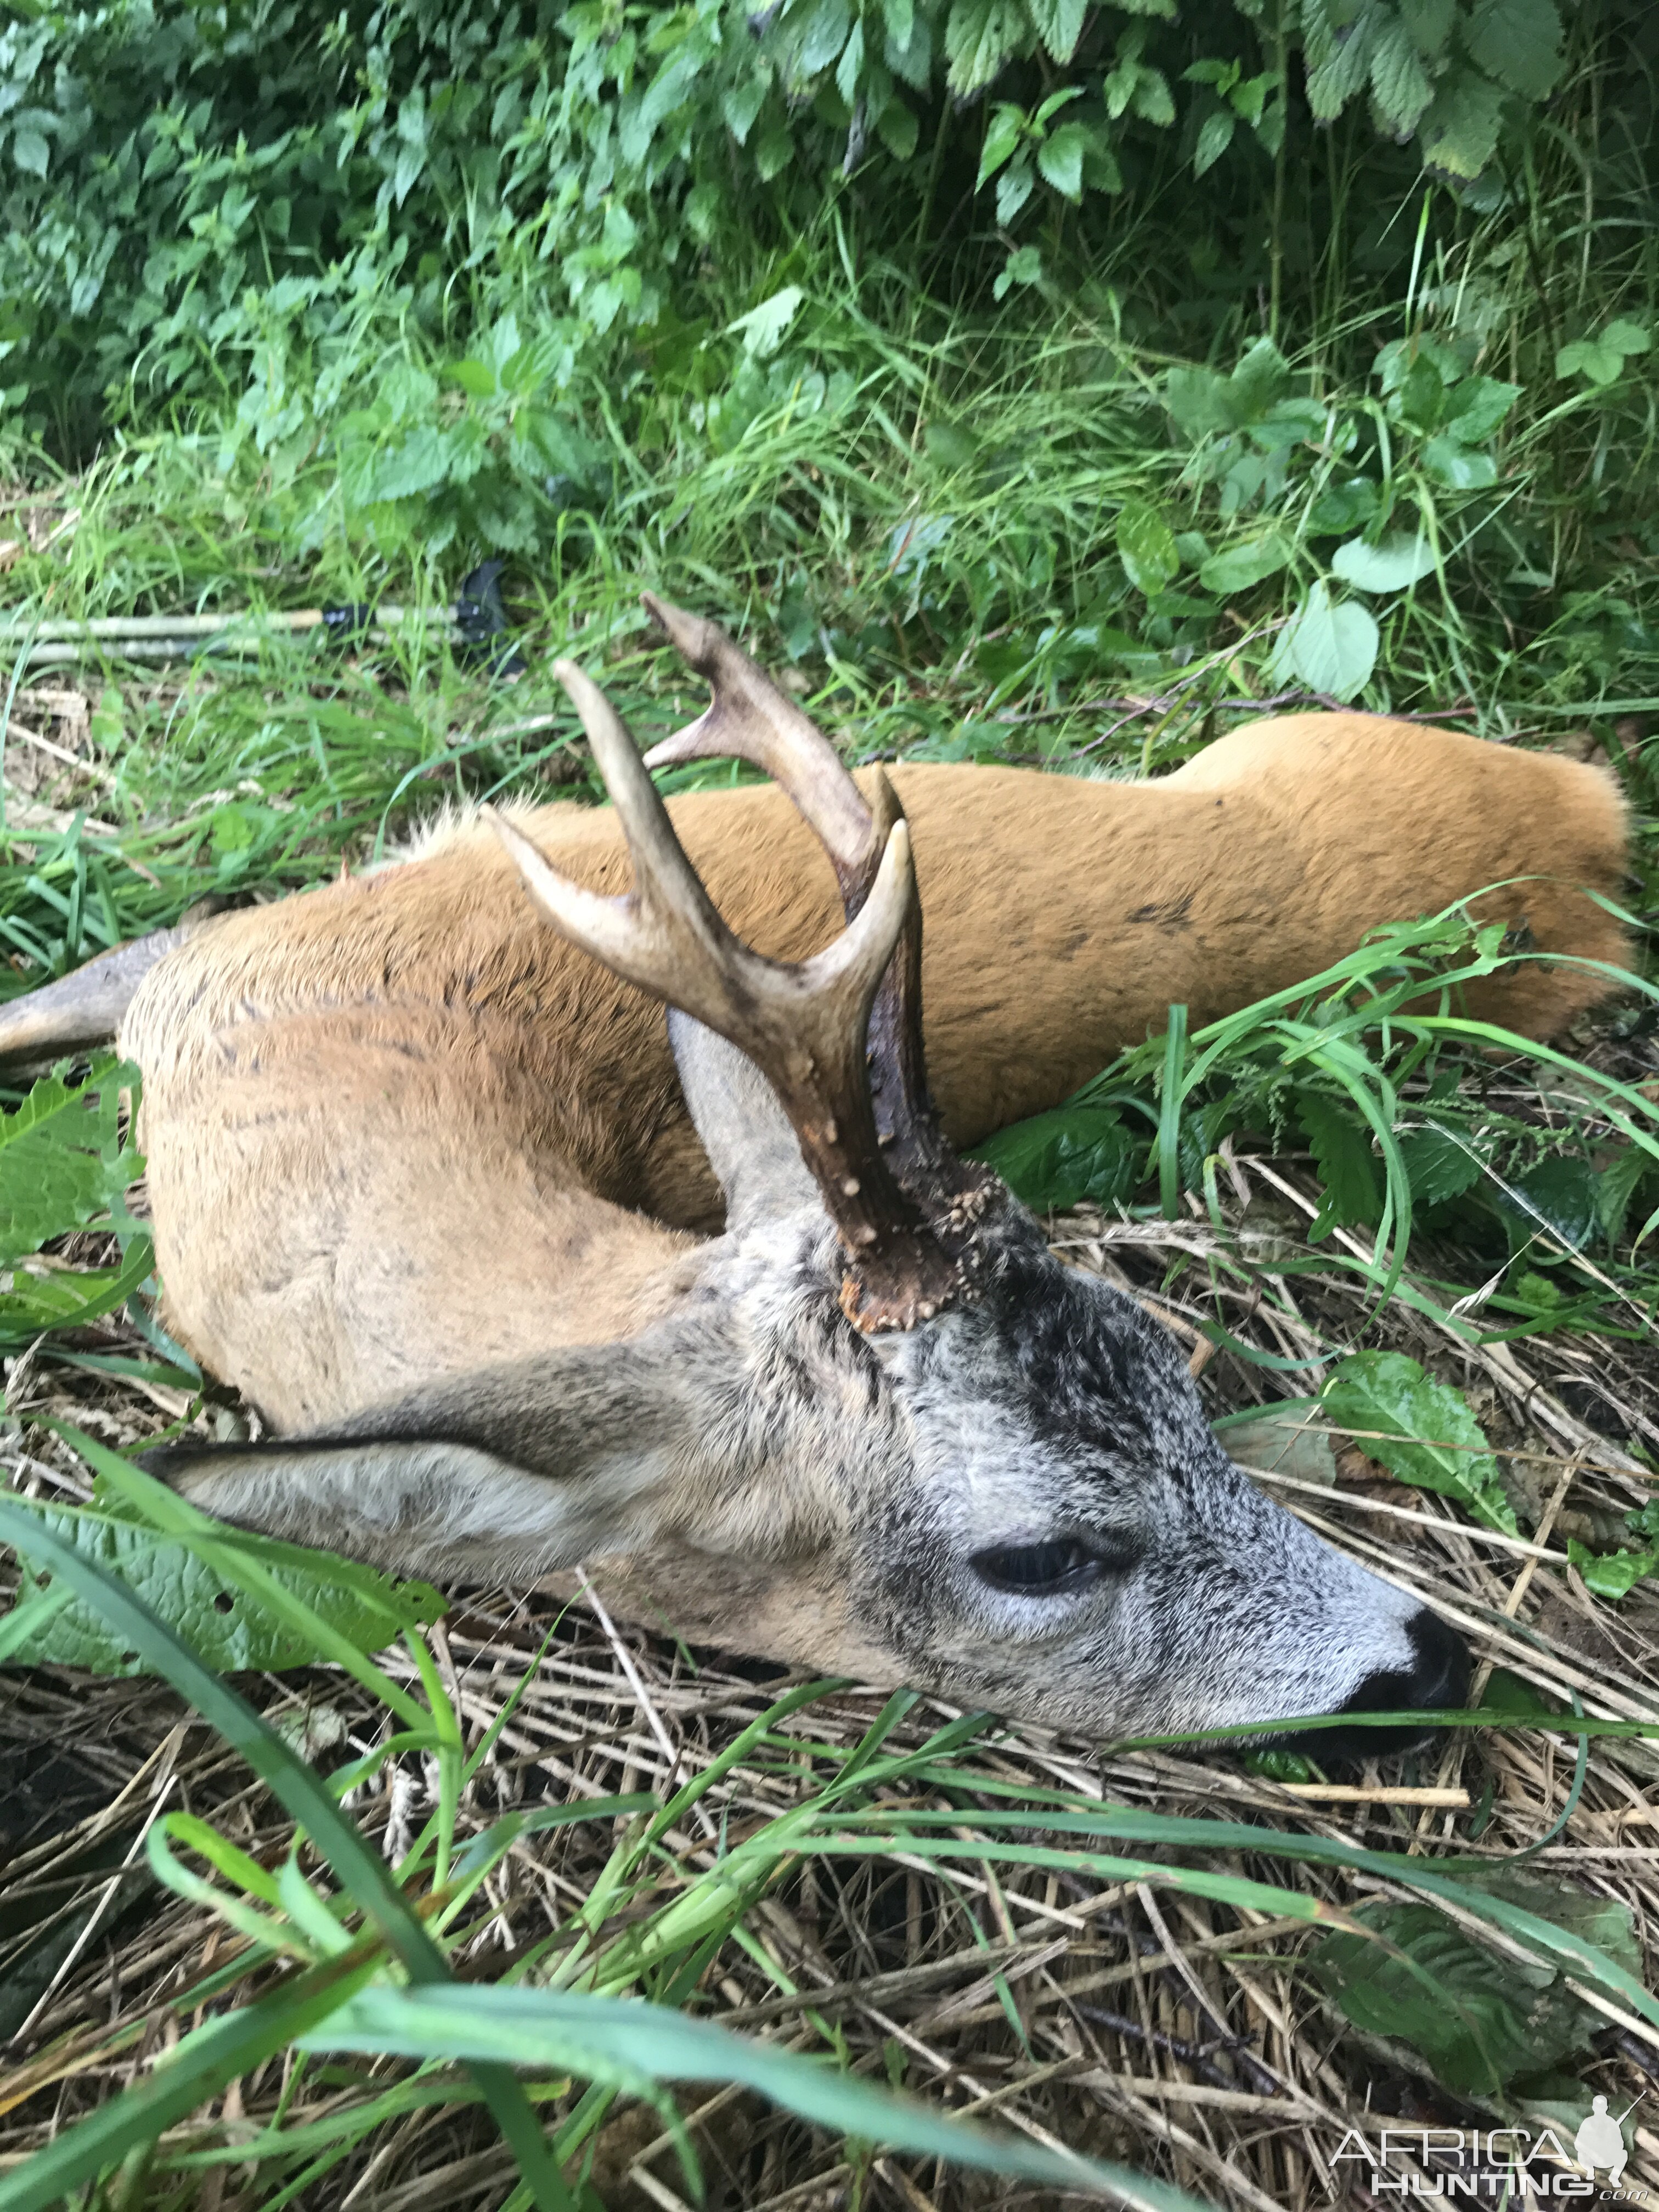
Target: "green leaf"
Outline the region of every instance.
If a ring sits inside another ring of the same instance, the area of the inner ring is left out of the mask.
[[[1659,1551],[1632,1551],[1623,1548],[1613,1553],[1596,1554],[1576,1538],[1568,1538],[1568,1559],[1582,1577],[1588,1589],[1595,1595],[1614,1601],[1623,1598],[1638,1581],[1653,1574],[1659,1565]]]
[[[1579,1155],[1551,1155],[1519,1176],[1514,1177],[1498,1194],[1499,1206],[1511,1218],[1522,1241],[1541,1231],[1575,1252],[1590,1243],[1600,1228],[1599,1176],[1589,1160]]]
[[[1118,516],[1115,536],[1119,554],[1130,582],[1149,599],[1160,592],[1179,573],[1180,561],[1173,533],[1161,515],[1146,502],[1133,501],[1125,503]]]
[[[1458,1500],[1484,1523],[1513,1536],[1518,1533],[1515,1516],[1500,1484],[1497,1462],[1476,1420],[1459,1393],[1427,1376],[1418,1363],[1400,1352],[1362,1352],[1349,1355],[1334,1370],[1322,1398],[1323,1408],[1334,1424],[1359,1437],[1363,1449],[1401,1480]]]
[[[801,288],[787,285],[726,326],[726,335],[741,335],[744,352],[752,359],[765,359],[776,350],[806,296]]]
[[[1195,143],[1193,165],[1194,177],[1201,177],[1221,158],[1231,143],[1238,118],[1231,110],[1224,107],[1213,110],[1200,125]]]
[[[1578,374],[1594,384],[1601,387],[1613,383],[1623,373],[1626,354],[1603,341],[1582,339],[1565,344],[1556,352],[1554,365],[1556,375],[1562,380]]]
[[[993,81],[1020,45],[1024,22],[1013,0],[954,0],[945,29],[945,49],[948,64],[947,82],[951,93],[959,99],[969,96]]]
[[[469,358],[453,364],[447,373],[452,380],[471,397],[487,399],[495,396],[499,387],[495,369],[483,361]]]
[[[1289,549],[1282,538],[1267,537],[1228,546],[1202,562],[1198,573],[1204,589],[1223,598],[1245,590],[1284,569],[1289,560]]]
[[[1013,284],[1035,285],[1042,281],[1042,265],[1040,250],[1035,246],[1028,246],[1012,252],[994,284],[994,295],[1000,301]]]
[[[1409,1133],[1400,1140],[1401,1154],[1415,1203],[1424,1206],[1437,1205],[1461,1194],[1480,1179],[1483,1170],[1481,1160],[1473,1149],[1443,1129],[1431,1125]]]
[[[1491,454],[1469,450],[1452,435],[1443,434],[1429,438],[1423,447],[1421,458],[1425,473],[1447,489],[1461,490],[1488,488],[1497,481],[1497,465]]]
[[[1322,11],[1309,11],[1312,19],[1307,26],[1307,52],[1310,64],[1306,82],[1307,97],[1316,122],[1332,122],[1366,82],[1370,69],[1373,41],[1382,16],[1376,0],[1360,0],[1344,25],[1331,27]]]
[[[1087,14],[1086,0],[1027,0],[1028,12],[1046,50],[1055,63],[1068,63],[1075,49]]]
[[[1164,403],[1181,433],[1193,444],[1232,426],[1226,400],[1226,380],[1207,368],[1182,365],[1168,370],[1162,383]]]
[[[50,155],[49,143],[42,132],[29,127],[20,127],[15,131],[12,138],[12,153],[14,162],[19,169],[43,179],[46,175]]]
[[[1025,126],[1024,112],[1017,106],[1006,103],[995,106],[986,131],[975,185],[977,191],[1010,160],[1020,144]]]
[[[878,134],[889,152],[899,161],[908,161],[915,154],[919,137],[919,123],[916,115],[903,100],[895,96],[882,109],[876,125]]]
[[[1310,1955],[1310,1966],[1348,2021],[1364,2031],[1409,2046],[1428,2061],[1437,2080],[1456,2093],[1495,2096],[1518,2076],[1537,2073],[1584,2049],[1604,2020],[1571,1992],[1563,1972],[1534,1957],[1524,1962],[1486,1950],[1429,1905],[1376,1902],[1359,1905],[1354,1916],[1382,1942],[1345,1932],[1329,1937]],[[1460,1880],[1497,1894],[1583,1937],[1627,1967],[1639,1954],[1628,1907],[1510,1869],[1452,1862]]]
[[[1354,587],[1372,593],[1388,593],[1403,590],[1434,572],[1436,562],[1434,551],[1425,537],[1398,533],[1373,546],[1361,538],[1354,538],[1338,548],[1331,557],[1332,572]]]
[[[1144,1139],[1136,1139],[1115,1109],[1079,1102],[1010,1126],[977,1147],[974,1156],[988,1164],[1022,1202],[1036,1210],[1062,1210],[1087,1202],[1106,1206],[1128,1198],[1136,1187],[1146,1149]]]
[[[1464,33],[1468,54],[1481,70],[1507,88],[1533,101],[1542,100],[1556,88],[1564,67],[1562,22],[1551,0],[1476,0]]]
[[[106,1059],[93,1069],[83,1084],[72,1087],[57,1073],[39,1080],[16,1110],[0,1118],[0,1266],[35,1252],[49,1240],[118,1212],[125,1220],[124,1191],[142,1171],[141,1157],[121,1143],[117,1127],[121,1091],[138,1084],[138,1070],[131,1063]]]
[[[1495,149],[1503,113],[1503,94],[1499,88],[1468,69],[1456,69],[1441,82],[1419,129],[1425,164],[1466,180],[1480,174]]]
[[[1309,1139],[1324,1197],[1309,1237],[1317,1242],[1334,1225],[1375,1227],[1382,1214],[1382,1186],[1370,1128],[1344,1105],[1320,1091],[1306,1091],[1297,1093],[1296,1112]]]
[[[1388,134],[1402,140],[1409,138],[1433,97],[1433,87],[1416,46],[1405,26],[1397,19],[1384,19],[1375,38],[1370,58],[1370,80],[1378,118]]]
[[[1650,334],[1645,326],[1623,319],[1610,321],[1601,334],[1600,343],[1624,356],[1644,355],[1650,350],[1651,343]]]
[[[364,496],[364,504],[387,503],[423,493],[443,483],[449,475],[457,448],[452,434],[432,423],[419,426],[392,448],[376,456],[370,481]]]
[[[1336,1470],[1331,1431],[1316,1410],[1304,1407],[1294,1409],[1273,1407],[1247,1420],[1218,1425],[1218,1439],[1236,1464],[1260,1472],[1283,1474],[1295,1480],[1329,1487],[1336,1482]]]
[[[1050,133],[1037,152],[1037,166],[1045,180],[1064,197],[1075,203],[1082,198],[1084,162],[1091,135],[1084,125],[1068,122]]]
[[[1261,420],[1286,393],[1292,379],[1289,365],[1271,338],[1259,338],[1239,361],[1227,380],[1225,393],[1232,426],[1240,428]]]
[[[1458,380],[1448,396],[1442,426],[1445,434],[1464,444],[1474,444],[1490,437],[1506,416],[1520,393],[1522,386],[1485,376],[1469,376]]]
[[[120,1308],[145,1285],[154,1271],[154,1253],[149,1237],[134,1237],[119,1267],[105,1268],[47,1267],[43,1261],[20,1262],[10,1269],[9,1287],[0,1291],[0,1350],[21,1349],[45,1331],[76,1328]]]
[[[1400,17],[1419,52],[1427,59],[1436,58],[1444,47],[1455,19],[1455,0],[1400,0]]]
[[[1369,611],[1353,601],[1334,605],[1323,580],[1315,583],[1279,641],[1273,664],[1276,680],[1292,674],[1313,690],[1346,702],[1356,696],[1370,678],[1381,639],[1376,623]]]
[[[997,220],[1000,227],[1006,228],[1031,195],[1036,181],[1032,163],[1028,155],[1022,154],[1004,170],[998,180],[996,196]],[[1034,281],[1022,278],[1017,281]]]
[[[97,1499],[90,1509],[58,1509],[31,1502],[44,1526],[82,1556],[117,1576],[219,1672],[283,1668],[315,1662],[329,1655],[298,1636],[256,1596],[228,1583],[223,1572],[186,1547],[125,1516],[99,1509]],[[445,1601],[428,1584],[404,1582],[333,1555],[254,1536],[227,1527],[215,1531],[216,1545],[227,1559],[246,1559],[263,1567],[363,1653],[380,1651],[412,1625],[440,1617]],[[14,1663],[70,1665],[104,1675],[127,1676],[149,1671],[145,1662],[112,1635],[97,1608],[77,1598],[66,1604],[23,1650],[13,1654]],[[40,1585],[26,1565],[20,1580],[18,1602],[22,1604]]]

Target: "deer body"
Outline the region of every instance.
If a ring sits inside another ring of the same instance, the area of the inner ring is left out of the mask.
[[[520,892],[514,865],[488,826],[471,823],[400,866],[220,921],[153,968],[131,1006],[119,1042],[145,1073],[144,1128],[159,1255],[173,1323],[213,1371],[233,1378],[281,1429],[340,1418],[385,1396],[389,1385],[514,1350],[630,1332],[662,1309],[661,1275],[684,1247],[668,1231],[719,1224],[720,1194],[686,1110],[658,1003],[550,932]],[[914,840],[921,904],[927,1070],[948,1138],[961,1147],[1054,1103],[1185,1002],[1194,1026],[1320,970],[1383,921],[1436,909],[1483,884],[1528,877],[1486,902],[1544,949],[1617,962],[1622,933],[1577,886],[1616,891],[1623,848],[1622,805],[1608,778],[1578,764],[1374,718],[1323,715],[1249,725],[1158,784],[1087,782],[1016,769],[925,765],[891,772]],[[840,916],[834,878],[811,830],[776,785],[672,799],[669,817],[716,907],[760,952],[797,961],[826,941]],[[600,892],[626,889],[629,861],[614,811],[562,804],[520,817],[525,832],[562,874]],[[1583,972],[1527,965],[1475,987],[1470,1011],[1534,1035],[1558,1030],[1598,988]],[[477,1233],[490,1220],[514,1223],[510,1239]]]
[[[614,813],[561,806],[453,829],[406,864],[211,925],[166,951],[131,997],[119,1042],[143,1070],[143,1143],[170,1319],[209,1367],[246,1392],[277,1434],[244,1448],[185,1443],[161,1461],[185,1493],[235,1521],[415,1571],[489,1579],[565,1570],[585,1559],[624,1609],[708,1638],[1099,1730],[1171,1729],[1455,1702],[1468,1673],[1462,1649],[1408,1594],[1382,1584],[1266,1499],[1214,1443],[1175,1344],[1132,1300],[1058,1264],[1024,1210],[952,1149],[1057,1100],[1182,1000],[1196,1023],[1319,970],[1381,921],[1436,908],[1507,877],[1544,877],[1492,895],[1492,910],[1541,948],[1618,960],[1620,932],[1581,889],[1617,890],[1624,830],[1617,795],[1594,770],[1364,717],[1316,716],[1241,729],[1160,785],[1140,787],[935,766],[849,780],[825,742],[718,631],[654,605],[653,615],[714,689],[709,714],[653,757],[738,753],[771,770],[776,785],[659,802],[627,732],[580,672],[561,666],[617,805]],[[1583,974],[1527,967],[1483,985],[1478,1012],[1544,1034],[1597,994]]]

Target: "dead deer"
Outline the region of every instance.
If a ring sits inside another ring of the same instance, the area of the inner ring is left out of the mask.
[[[454,1001],[404,1007],[394,904],[357,908],[379,991],[341,998],[326,974],[293,974],[286,994],[250,998],[238,917],[168,954],[137,992],[122,1033],[146,1073],[142,1134],[173,1315],[286,1432],[239,1447],[186,1441],[154,1463],[198,1504],[238,1523],[440,1577],[517,1579],[590,1564],[596,1586],[635,1618],[663,1618],[690,1635],[1090,1731],[1173,1730],[1455,1704],[1468,1679],[1462,1644],[1413,1597],[1375,1578],[1266,1498],[1216,1443],[1175,1340],[1131,1298],[1055,1260],[1030,1214],[951,1144],[929,1098],[923,1046],[921,912],[903,806],[880,770],[859,788],[826,743],[719,635],[666,609],[659,619],[715,671],[715,707],[678,753],[715,746],[763,763],[834,866],[845,925],[828,945],[794,960],[762,955],[728,928],[623,724],[586,676],[559,664],[616,807],[632,888],[586,885],[548,859],[538,815],[466,833],[470,871],[501,850],[580,971],[662,1000],[685,1109],[723,1194],[724,1231],[703,1241],[617,1204],[579,1170],[567,1129],[615,1110],[501,1041],[560,1016],[541,960],[473,978]],[[168,971],[217,950],[224,960],[198,1034]]]
[[[1469,1013],[1532,1036],[1557,1033],[1607,988],[1597,967],[1623,963],[1626,933],[1589,892],[1618,897],[1626,860],[1626,810],[1612,775],[1577,762],[1364,714],[1320,713],[1236,728],[1168,777],[1139,784],[983,766],[897,765],[890,775],[909,822],[928,928],[925,963],[928,1067],[947,1136],[962,1149],[1059,1101],[1184,1003],[1194,1028],[1315,974],[1352,951],[1370,929],[1471,898],[1480,920],[1502,920],[1523,950],[1571,957],[1569,965],[1522,959],[1465,992]],[[287,1238],[285,1188],[301,1169],[250,1133],[249,1103],[225,1078],[225,1054],[313,1055],[319,1094],[336,1094],[344,1114],[374,1054],[403,1058],[401,1117],[450,1110],[443,1070],[468,1066],[489,1094],[474,1138],[485,1152],[507,1145],[588,1192],[678,1227],[717,1228],[720,1194],[687,1114],[661,1017],[651,998],[538,925],[487,826],[452,822],[398,865],[124,948],[0,1011],[0,1062],[48,1059],[120,1036],[145,1072],[161,1254],[175,1315],[218,1371],[240,1376],[278,1420],[324,1417],[341,1399],[295,1395],[270,1358],[271,1316],[251,1305],[244,1253]],[[670,817],[712,899],[742,939],[773,957],[802,959],[836,925],[834,885],[809,827],[777,783],[672,799]],[[710,712],[649,757],[655,766],[757,742],[822,743],[806,717],[713,626],[658,609],[685,659],[714,685]],[[521,826],[556,867],[590,889],[620,890],[628,859],[614,812],[568,803],[537,808]],[[484,1170],[473,1218],[492,1218]]]

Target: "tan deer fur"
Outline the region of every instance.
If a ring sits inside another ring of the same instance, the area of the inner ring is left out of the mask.
[[[213,1371],[237,1382],[282,1429],[336,1418],[414,1378],[528,1346],[628,1332],[661,1310],[678,1231],[718,1222],[720,1198],[683,1104],[659,1006],[548,930],[489,828],[461,821],[409,862],[222,919],[167,955],[139,988],[119,1036],[146,1080],[142,1129],[172,1322]],[[1381,922],[1430,912],[1495,883],[1480,908],[1536,950],[1618,963],[1625,933],[1579,887],[1617,895],[1626,856],[1625,808],[1610,775],[1575,763],[1378,717],[1327,713],[1242,726],[1164,780],[1136,785],[988,767],[902,764],[890,773],[910,824],[925,923],[922,983],[928,1071],[947,1133],[960,1146],[1052,1105],[1184,1002],[1194,1027],[1328,966]],[[771,784],[671,800],[673,824],[720,912],[761,952],[795,960],[829,939],[840,919],[834,878],[811,831]],[[1469,1012],[1535,1036],[1554,1033],[1606,988],[1595,973],[1523,960],[1468,992]],[[612,811],[562,803],[518,817],[538,849],[578,884],[624,890],[629,866]]]

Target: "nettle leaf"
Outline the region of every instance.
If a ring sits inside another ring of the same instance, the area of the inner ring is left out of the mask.
[[[1025,204],[1035,188],[1035,174],[1030,159],[1023,154],[1005,169],[997,180],[996,200],[997,219],[1000,226],[1006,228]]]
[[[49,1241],[112,1214],[125,1222],[123,1193],[142,1171],[142,1158],[120,1140],[118,1126],[121,1091],[138,1084],[138,1070],[131,1063],[106,1060],[94,1068],[84,1083],[72,1087],[57,1073],[38,1081],[16,1110],[0,1118],[0,1266],[33,1254]]]
[[[1469,56],[1481,70],[1511,91],[1532,100],[1542,100],[1556,88],[1564,66],[1562,21],[1551,0],[1476,0],[1464,33]]]
[[[1131,584],[1150,599],[1163,591],[1179,572],[1180,558],[1172,531],[1156,509],[1140,501],[1126,501],[1118,516],[1115,536],[1118,551]]]
[[[1425,537],[1398,533],[1374,545],[1358,537],[1338,547],[1331,560],[1332,572],[1355,588],[1378,594],[1402,591],[1435,571],[1435,553]]]
[[[1519,1534],[1516,1518],[1499,1480],[1497,1462],[1477,1421],[1460,1394],[1428,1376],[1416,1361],[1395,1352],[1361,1352],[1346,1356],[1333,1370],[1321,1401],[1331,1422],[1357,1436],[1363,1450],[1401,1480],[1453,1498],[1466,1506],[1477,1519],[1512,1536]]]
[[[33,1504],[44,1526],[81,1553],[115,1573],[190,1643],[204,1661],[222,1671],[292,1668],[330,1656],[299,1637],[265,1605],[190,1547],[118,1512],[99,1510],[97,1492],[91,1509],[57,1509]],[[245,1558],[264,1568],[364,1653],[382,1650],[410,1626],[438,1619],[446,1603],[436,1590],[422,1583],[402,1583],[358,1563],[215,1525],[213,1542],[228,1559]],[[105,1675],[130,1676],[147,1671],[90,1604],[70,1597],[8,1656],[10,1664],[64,1664]],[[52,1587],[23,1561],[16,1601],[19,1607]]]
[[[986,130],[975,190],[979,189],[1012,158],[1020,143],[1026,119],[1022,110],[1016,105],[1003,103],[994,108]]]
[[[1039,283],[1042,276],[1042,265],[1040,250],[1032,245],[1012,252],[994,284],[994,296],[1000,301],[1015,283],[1028,287]]]
[[[1220,159],[1231,143],[1238,118],[1230,108],[1218,108],[1206,117],[1200,128],[1195,143],[1193,165],[1194,177],[1201,177]]]
[[[1091,137],[1085,125],[1068,122],[1050,133],[1037,152],[1037,166],[1046,182],[1073,203],[1081,201],[1085,159]]]
[[[1584,1157],[1560,1153],[1544,1159],[1498,1190],[1498,1204],[1510,1224],[1512,1241],[1521,1244],[1540,1231],[1554,1238],[1571,1250],[1578,1250],[1590,1243],[1601,1225],[1599,1176],[1592,1163]]]
[[[1543,1957],[1521,1960],[1487,1951],[1431,1905],[1376,1902],[1358,1906],[1353,1916],[1382,1942],[1343,1931],[1325,1940],[1309,1957],[1310,1967],[1344,2015],[1361,2030],[1406,2045],[1426,2060],[1437,2081],[1455,2092],[1494,2096],[1517,2078],[1534,2075],[1585,2049],[1604,2019],[1569,1989],[1565,1972]],[[1627,1906],[1505,1867],[1447,1860],[1443,1868],[1461,1881],[1512,1904],[1592,1944],[1628,1971],[1639,1973],[1639,1948]]]
[[[1430,1124],[1400,1139],[1400,1152],[1415,1204],[1425,1207],[1442,1203],[1461,1194],[1480,1179],[1484,1167],[1478,1154],[1444,1129]]]
[[[1267,537],[1227,547],[1203,561],[1198,572],[1202,588],[1222,597],[1244,591],[1283,569],[1289,561],[1289,547],[1278,537]]]
[[[363,495],[364,504],[389,503],[430,490],[447,479],[456,453],[456,441],[452,434],[434,424],[421,425],[393,447],[376,456],[368,489]]]
[[[1087,13],[1086,0],[1026,0],[1029,15],[1051,58],[1060,64],[1068,62],[1076,48]]]
[[[1375,1226],[1382,1213],[1382,1186],[1370,1128],[1339,1102],[1320,1091],[1298,1092],[1295,1107],[1319,1171],[1323,1194],[1322,1204],[1310,1232],[1310,1242],[1318,1242],[1334,1226]]]
[[[1002,1130],[975,1150],[974,1156],[988,1164],[1023,1203],[1035,1209],[1061,1211],[1086,1202],[1106,1207],[1129,1198],[1139,1183],[1146,1149],[1146,1139],[1135,1136],[1115,1109],[1080,1103],[1036,1116]]]
[[[1333,603],[1323,580],[1316,583],[1281,635],[1272,662],[1275,681],[1294,675],[1311,690],[1346,702],[1362,691],[1375,666],[1381,636],[1374,617],[1356,602]]]

